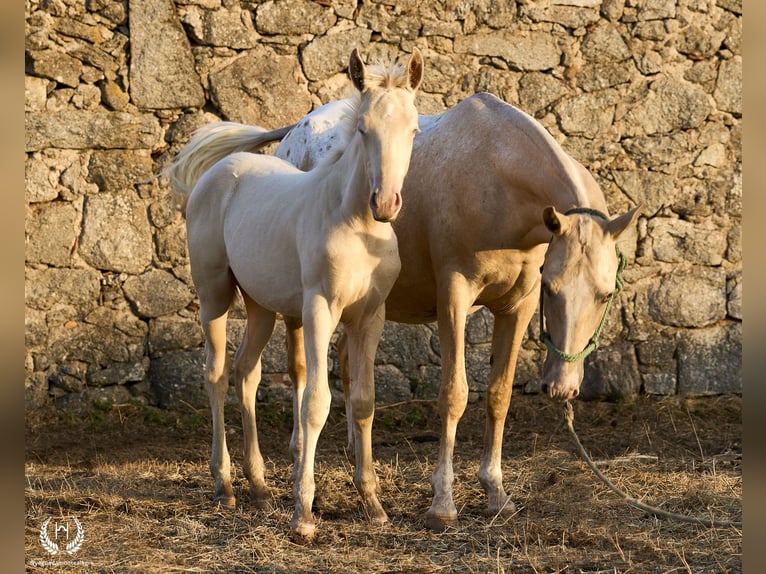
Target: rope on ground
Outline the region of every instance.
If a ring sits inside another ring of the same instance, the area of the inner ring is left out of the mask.
[[[567,401],[565,405],[565,417],[568,428],[576,444],[579,454],[598,477],[608,488],[625,500],[632,506],[645,511],[651,514],[681,521],[699,524],[709,527],[731,527],[742,528],[742,522],[725,520],[711,519],[690,516],[667,511],[641,502],[635,498],[630,496],[612,483],[598,468],[587,453],[581,443],[573,425],[574,417],[573,408],[571,402]]]

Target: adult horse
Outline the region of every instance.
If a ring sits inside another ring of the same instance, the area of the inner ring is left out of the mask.
[[[353,382],[350,394],[354,423],[356,468],[354,482],[372,521],[383,522],[388,519],[376,495],[377,481],[372,462],[371,427],[374,408],[374,355],[384,324],[385,300],[401,268],[396,238],[391,225],[402,205],[401,188],[408,169],[414,136],[418,128],[414,96],[422,78],[423,59],[416,49],[405,65],[365,67],[355,49],[350,58],[349,72],[359,97],[343,103],[347,112],[337,127],[342,135],[340,150],[306,173],[277,157],[241,152],[228,155],[207,169],[190,191],[189,184],[195,180],[185,168],[210,162],[188,160],[215,154],[215,146],[199,147],[205,138],[192,138],[169,171],[178,190],[189,195],[186,204],[187,237],[192,276],[200,301],[200,317],[206,341],[205,379],[213,417],[211,469],[215,482],[215,500],[225,506],[235,506],[224,427],[223,405],[228,385],[228,360],[226,352],[226,318],[237,289],[242,294],[247,312],[246,331],[234,359],[235,384],[241,405],[245,444],[244,466],[254,504],[268,507],[270,495],[264,479],[264,464],[258,445],[255,415],[256,390],[261,378],[261,354],[273,331],[276,313],[281,313],[294,333],[303,330],[303,341],[292,339],[293,351],[306,361],[300,377],[305,380],[305,392],[296,393],[296,416],[300,418],[302,442],[294,483],[295,509],[290,527],[299,535],[310,538],[316,529],[311,510],[314,493],[314,461],[319,434],[326,421],[331,403],[327,372],[327,356],[330,339],[340,321],[348,338],[349,366]]]
[[[553,400],[564,401],[577,397],[583,376],[583,358],[595,347],[608,307],[621,283],[617,278],[624,262],[616,248],[616,240],[636,219],[638,207],[610,220],[604,195],[594,178],[582,165],[567,154],[538,122],[518,109],[485,92],[467,98],[443,114],[420,117],[420,132],[414,142],[410,170],[403,186],[408,202],[394,225],[401,251],[402,270],[386,301],[386,319],[407,323],[438,322],[443,375],[438,399],[441,427],[438,460],[432,476],[433,500],[426,517],[427,526],[437,532],[457,522],[457,512],[452,495],[453,473],[452,463],[457,425],[468,403],[464,336],[467,314],[484,305],[494,314],[484,447],[478,476],[488,498],[488,513],[512,513],[516,509],[503,488],[501,466],[502,432],[510,402],[518,352],[526,329],[540,299],[548,329],[540,331],[549,350],[543,366],[543,388]],[[336,128],[341,102],[334,102],[321,107],[302,119],[282,140],[274,154],[307,169],[343,143]],[[254,148],[284,135],[284,130],[268,131],[233,123],[228,133],[209,134],[221,153],[227,153],[225,140],[230,139],[229,150]],[[300,387],[303,360],[299,353],[288,354],[290,374]],[[289,340],[300,336],[288,326]]]

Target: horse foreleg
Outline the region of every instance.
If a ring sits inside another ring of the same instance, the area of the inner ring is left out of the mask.
[[[229,363],[226,352],[226,312],[213,318],[206,318],[205,306],[201,310],[203,332],[205,336],[205,385],[209,400],[212,416],[213,435],[210,468],[214,481],[214,502],[228,508],[234,508],[236,503],[231,480],[231,462],[226,442],[224,422],[224,405],[229,383],[228,379]]]
[[[256,396],[261,377],[261,359],[262,353],[272,333],[275,321],[275,314],[258,305],[243,293],[247,312],[247,324],[243,338],[236,354],[234,364],[235,384],[240,403],[244,438],[244,472],[249,481],[251,502],[257,509],[268,510],[271,506],[271,496],[264,477],[264,462],[259,447],[256,422]]]
[[[304,343],[306,353],[307,379],[300,412],[300,419],[304,440],[299,466],[294,486],[295,509],[291,522],[291,529],[297,534],[305,538],[312,538],[316,527],[311,510],[315,492],[314,463],[319,435],[328,417],[331,404],[331,395],[329,387],[327,357],[331,337],[340,315],[331,310],[326,299],[318,294],[307,298],[303,311]]]
[[[353,428],[349,430],[350,437],[355,437],[355,467],[354,483],[362,498],[365,510],[370,520],[375,523],[384,523],[389,520],[378,498],[378,481],[373,467],[372,444],[372,428],[375,406],[374,364],[375,354],[385,321],[385,306],[381,306],[374,315],[364,322],[346,326],[348,350],[348,362],[351,387],[347,400],[347,411],[350,404],[353,421]]]
[[[441,295],[438,311],[438,324],[442,366],[442,379],[438,399],[438,409],[441,425],[441,432],[437,464],[433,472],[431,481],[433,492],[432,503],[426,515],[426,526],[433,531],[440,532],[457,524],[457,509],[454,503],[452,490],[454,478],[453,459],[457,425],[465,410],[468,398],[468,387],[465,368],[465,342],[464,337],[467,313],[473,300],[464,281],[453,278],[448,287]]]
[[[301,321],[294,318],[284,317],[287,337],[287,363],[288,373],[293,386],[292,400],[293,404],[293,428],[289,448],[293,462],[293,468],[291,472],[291,478],[294,482],[297,475],[303,444],[303,433],[300,420],[301,405],[306,384],[306,361],[304,345],[304,334]]]
[[[486,404],[487,414],[484,441],[483,455],[479,471],[479,479],[488,498],[488,513],[493,516],[498,514],[509,515],[515,512],[515,505],[504,490],[501,464],[502,460],[502,446],[504,425],[511,400],[513,383],[518,355],[526,328],[536,307],[536,298],[528,297],[512,315],[496,314],[493,333],[491,354],[492,358]]]

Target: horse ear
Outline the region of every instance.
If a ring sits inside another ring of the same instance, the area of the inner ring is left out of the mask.
[[[351,54],[349,64],[349,74],[353,84],[360,92],[364,90],[364,83],[366,75],[366,71],[365,66],[359,54],[358,50],[355,47]]]
[[[417,48],[413,48],[412,54],[409,60],[407,67],[408,81],[410,89],[414,91],[417,90],[423,78],[424,70],[424,60],[421,52]]]
[[[552,206],[549,206],[543,209],[543,221],[549,231],[557,235],[563,234],[567,226],[564,215],[560,213]]]
[[[608,222],[606,226],[606,231],[616,239],[634,222],[641,209],[641,205],[637,205],[637,206]]]

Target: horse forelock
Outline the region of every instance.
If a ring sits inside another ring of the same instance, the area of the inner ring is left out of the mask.
[[[380,62],[376,62],[367,67],[367,73],[365,79],[366,88],[374,88],[389,89],[400,88],[405,89],[409,87],[409,80],[407,70],[407,66],[398,60],[389,65],[386,65]]]

